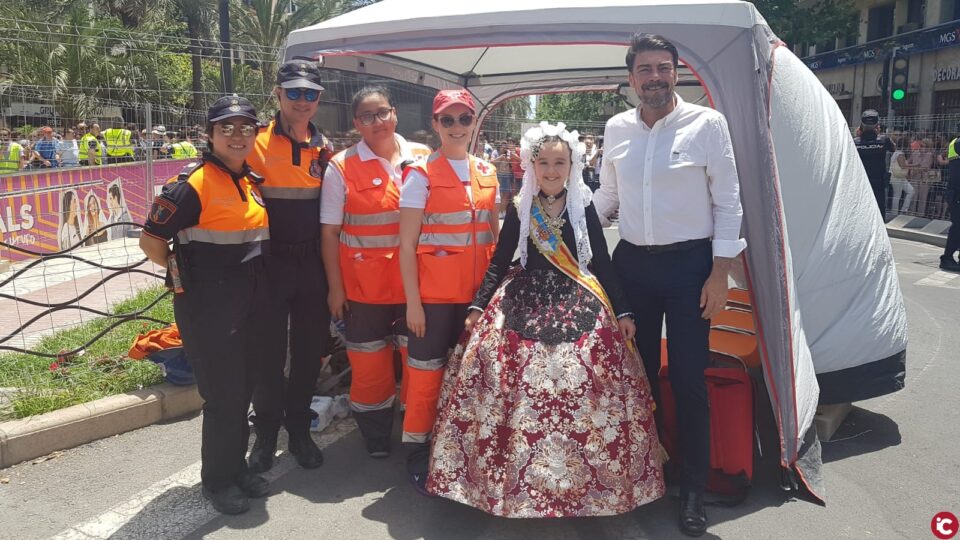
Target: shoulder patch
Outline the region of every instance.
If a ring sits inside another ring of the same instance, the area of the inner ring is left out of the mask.
[[[164,225],[171,219],[178,209],[177,205],[173,202],[163,197],[157,197],[155,199],[149,215],[149,220],[158,225]]]

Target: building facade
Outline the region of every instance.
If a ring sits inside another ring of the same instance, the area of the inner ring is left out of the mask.
[[[894,54],[905,56],[909,61],[908,89],[905,99],[895,108],[892,122],[903,128],[953,130],[956,117],[960,115],[960,0],[858,0],[856,4],[860,14],[859,32],[852,36],[840,36],[837,40],[816,45],[795,45],[794,50],[817,76],[834,98],[849,123],[856,124],[863,110],[876,109],[885,117],[889,114],[883,87],[885,66]]]

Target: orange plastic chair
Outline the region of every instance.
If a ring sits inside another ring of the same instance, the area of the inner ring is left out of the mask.
[[[720,328],[712,328],[709,335],[709,339],[710,349],[714,351],[739,358],[749,368],[759,368],[761,364],[756,336],[745,332],[731,330]]]
[[[748,311],[726,309],[711,318],[711,328],[728,328],[748,332],[752,334],[756,334],[756,328],[752,313]]]

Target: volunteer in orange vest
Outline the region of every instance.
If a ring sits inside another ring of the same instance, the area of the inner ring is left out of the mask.
[[[346,322],[346,347],[352,370],[350,395],[351,407],[370,457],[383,458],[389,456],[396,392],[393,352],[398,347],[405,364],[407,356],[406,328],[403,323],[405,299],[399,267],[399,201],[402,169],[418,160],[424,160],[432,151],[424,145],[408,142],[396,133],[397,115],[386,87],[365,87],[354,95],[351,106],[354,126],[363,138],[360,142],[334,156],[325,174],[321,197],[322,249],[329,287],[328,303],[332,316]],[[403,405],[407,380],[403,377],[400,400]]]
[[[330,317],[327,305],[327,284],[320,253],[319,199],[323,172],[333,152],[329,142],[312,122],[323,88],[317,64],[304,59],[281,64],[274,93],[279,102],[279,113],[266,127],[261,128],[249,160],[251,167],[266,179],[261,189],[270,214],[271,253],[266,260],[273,304],[269,311],[262,314],[261,322],[268,328],[268,357],[263,374],[254,392],[253,401],[256,439],[249,458],[251,470],[262,472],[272,468],[279,428],[283,424],[289,436],[288,449],[302,468],[311,469],[323,464],[323,455],[309,434],[312,415],[310,407],[323,356],[327,353],[330,341]],[[288,380],[283,376],[288,358],[290,366]]]
[[[437,413],[437,402],[448,354],[462,332],[468,307],[483,278],[495,247],[499,226],[497,207],[499,192],[495,166],[468,153],[471,138],[476,126],[476,110],[472,96],[465,90],[441,90],[434,99],[432,124],[441,141],[440,149],[423,162],[405,168],[400,198],[400,267],[407,301],[406,318],[409,334],[407,407],[403,427],[403,441],[411,446],[407,458],[407,469],[411,480],[420,493],[424,494],[429,458],[429,439]]]
[[[208,111],[208,131],[212,145],[200,162],[189,166],[176,178],[167,183],[154,202],[143,229],[139,245],[152,262],[166,268],[168,284],[174,291],[174,311],[187,357],[193,369],[203,404],[201,463],[202,492],[217,510],[226,514],[239,514],[249,509],[248,497],[262,497],[269,493],[267,480],[248,471],[245,459],[249,435],[247,416],[253,387],[263,359],[260,317],[268,301],[263,256],[269,249],[270,234],[267,214],[258,186],[263,179],[251,171],[244,160],[253,147],[257,128],[256,110],[249,101],[236,95],[219,98]],[[174,247],[172,253],[167,243],[172,238]]]

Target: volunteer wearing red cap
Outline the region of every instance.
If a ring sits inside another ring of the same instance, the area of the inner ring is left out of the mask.
[[[277,116],[258,134],[250,160],[251,167],[265,178],[262,190],[270,215],[271,253],[266,262],[274,302],[271,310],[264,314],[262,322],[268,329],[268,356],[264,373],[255,390],[253,398],[256,439],[249,458],[250,468],[260,473],[272,467],[279,429],[283,424],[289,436],[288,449],[302,468],[313,469],[323,464],[323,457],[309,431],[312,414],[310,407],[323,356],[328,352],[330,339],[327,285],[320,254],[319,202],[323,172],[333,152],[328,140],[312,122],[323,88],[317,63],[296,59],[280,66],[274,91],[279,104]],[[284,379],[284,367],[289,358],[289,379]]]
[[[399,268],[399,201],[402,169],[416,161],[425,159],[432,151],[424,145],[408,142],[396,132],[397,114],[385,87],[364,87],[354,95],[352,102],[353,124],[362,137],[360,142],[334,156],[325,173],[321,196],[322,250],[329,287],[328,304],[333,317],[346,321],[346,347],[352,370],[350,395],[351,409],[366,443],[366,450],[371,457],[382,458],[389,456],[396,388],[393,354],[396,345],[405,363],[407,355],[406,329],[403,323],[405,299]],[[406,378],[403,379],[400,398],[403,405]]]
[[[400,197],[400,267],[407,301],[406,318],[409,336],[407,408],[403,428],[403,441],[411,446],[407,459],[407,468],[414,485],[424,495],[429,457],[429,439],[437,413],[437,402],[448,354],[462,332],[467,309],[484,276],[495,246],[499,225],[497,208],[499,192],[495,166],[469,154],[468,150],[476,124],[476,110],[471,94],[465,90],[442,90],[433,101],[433,128],[439,135],[441,146],[425,162],[412,165],[405,170]]]
[[[168,285],[175,290],[174,312],[187,357],[193,369],[203,404],[201,463],[202,491],[217,511],[232,515],[249,510],[248,497],[264,497],[269,491],[267,480],[248,471],[245,459],[249,435],[247,416],[253,385],[260,372],[262,338],[259,317],[268,301],[263,256],[269,249],[270,232],[265,208],[258,186],[264,179],[252,172],[244,161],[252,148],[257,129],[257,113],[249,101],[236,95],[219,98],[208,111],[209,150],[198,163],[188,165],[179,176],[166,184],[152,206],[139,245],[151,261],[167,269]],[[171,238],[175,247],[172,254],[167,244]]]

